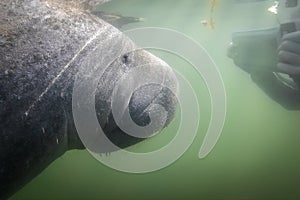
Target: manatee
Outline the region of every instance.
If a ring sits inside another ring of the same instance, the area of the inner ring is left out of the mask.
[[[137,49],[136,45],[118,29],[86,10],[86,6],[94,5],[97,1],[71,0],[0,0],[0,6],[0,147],[0,199],[8,198],[45,169],[49,164],[69,150],[74,149],[85,149],[77,130],[72,109],[72,105],[74,85],[79,71],[87,76],[93,74],[85,64],[94,62],[95,69],[103,72],[100,77],[90,76],[98,81],[95,90],[95,108],[97,120],[108,138],[120,148],[125,148],[142,141],[143,137],[134,137],[122,131],[115,121],[112,112],[112,94],[120,79],[126,77],[134,81],[134,77],[130,77],[130,71],[146,64],[154,65],[146,70],[162,78],[164,84],[146,84],[134,90],[127,106],[133,121],[139,126],[143,127],[151,123],[150,113],[155,111],[153,105],[161,105],[168,115],[160,117],[164,123],[160,125],[159,129],[166,127],[173,118],[176,108],[176,101],[177,81],[172,69],[163,61],[145,50]],[[90,85],[82,83],[82,91],[91,89]],[[113,59],[112,63],[108,66],[103,62],[108,59]],[[102,153],[114,151],[119,149],[103,149]],[[130,87],[122,86],[123,91],[131,89]]]

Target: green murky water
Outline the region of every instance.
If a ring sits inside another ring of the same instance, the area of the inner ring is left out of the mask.
[[[238,69],[226,55],[227,47],[231,39],[231,34],[236,31],[271,27],[277,25],[274,16],[266,11],[271,2],[247,4],[234,4],[230,1],[217,1],[213,17],[215,21],[215,28],[211,29],[202,25],[201,21],[210,18],[210,4],[208,0],[114,0],[100,9],[129,16],[144,17],[146,21],[126,26],[125,29],[153,26],[173,29],[181,32],[194,39],[206,49],[218,67],[225,84],[227,96],[227,116],[221,138],[209,156],[202,160],[198,159],[198,152],[209,124],[211,107],[209,95],[203,81],[188,63],[177,57],[164,52],[152,51],[165,60],[189,80],[198,96],[201,112],[200,126],[195,140],[191,146],[181,158],[173,164],[161,170],[146,174],[131,174],[119,172],[104,166],[96,160],[86,151],[70,151],[50,165],[45,171],[10,199],[114,199],[200,199],[300,199],[300,113],[286,110],[271,100],[253,84],[248,74]],[[176,130],[178,118],[163,133],[151,139],[130,148],[130,150],[138,152],[152,150],[165,145],[173,137]]]

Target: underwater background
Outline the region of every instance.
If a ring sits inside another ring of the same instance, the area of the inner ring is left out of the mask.
[[[237,3],[233,0],[217,0],[211,16],[212,0],[113,0],[98,8],[106,12],[145,18],[143,22],[127,25],[121,30],[143,27],[160,27],[172,29],[181,32],[194,39],[205,48],[219,69],[225,85],[227,96],[227,116],[222,134],[217,144],[211,153],[203,159],[198,159],[198,153],[210,121],[210,97],[203,79],[193,69],[189,63],[173,55],[155,50],[151,52],[163,59],[171,66],[185,76],[190,82],[197,95],[201,112],[201,116],[197,137],[191,146],[180,159],[171,165],[158,171],[144,174],[132,174],[120,172],[109,168],[101,164],[86,151],[73,150],[66,153],[54,162],[37,177],[11,198],[12,200],[23,199],[191,199],[300,199],[300,112],[286,110],[266,96],[251,80],[249,75],[234,65],[232,60],[227,57],[227,49],[230,42],[232,33],[238,31],[259,29],[278,26],[277,18],[266,10],[273,4],[269,1],[250,3]],[[127,149],[134,152],[145,152],[154,150],[167,144],[174,136],[180,120],[178,116],[161,134]],[[212,26],[203,24],[203,20],[209,20],[210,16],[216,24]]]

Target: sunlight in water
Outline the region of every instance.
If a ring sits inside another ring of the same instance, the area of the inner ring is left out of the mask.
[[[279,2],[277,1],[275,1],[273,7],[272,5],[269,9],[268,7],[268,11],[276,15],[278,14],[278,10]]]
[[[217,0],[209,0],[210,6],[210,15],[208,19],[205,19],[201,21],[201,24],[204,26],[209,28],[210,29],[215,29],[215,24],[214,15],[217,4]]]

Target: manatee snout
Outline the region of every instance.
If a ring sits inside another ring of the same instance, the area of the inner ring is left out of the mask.
[[[146,126],[150,124],[151,120],[149,114],[151,112],[155,112],[152,106],[159,105],[166,111],[167,115],[165,119],[162,118],[165,116],[161,116],[161,120],[165,122],[161,128],[165,127],[172,120],[176,110],[176,97],[172,90],[167,87],[156,84],[151,84],[140,87],[137,91],[136,90],[133,94],[129,104],[129,109],[130,115],[135,123],[140,126]]]
[[[155,56],[143,50],[137,50],[123,55],[109,66],[105,71],[100,80],[96,97],[96,110],[104,110],[107,112],[98,112],[97,116],[100,124],[109,140],[119,148],[125,148],[141,141],[149,137],[158,132],[169,124],[174,117],[176,111],[177,103],[178,82],[174,73],[170,66]],[[116,104],[114,101],[120,102],[115,112],[120,113],[121,117],[119,124],[117,121],[112,108]],[[126,119],[126,111],[134,124],[127,123]],[[125,130],[132,130],[136,125],[137,127],[135,134]],[[123,123],[125,129],[118,126]],[[116,90],[120,93],[114,97]],[[107,151],[113,151],[118,149],[110,149]],[[126,97],[129,93],[130,97]]]

